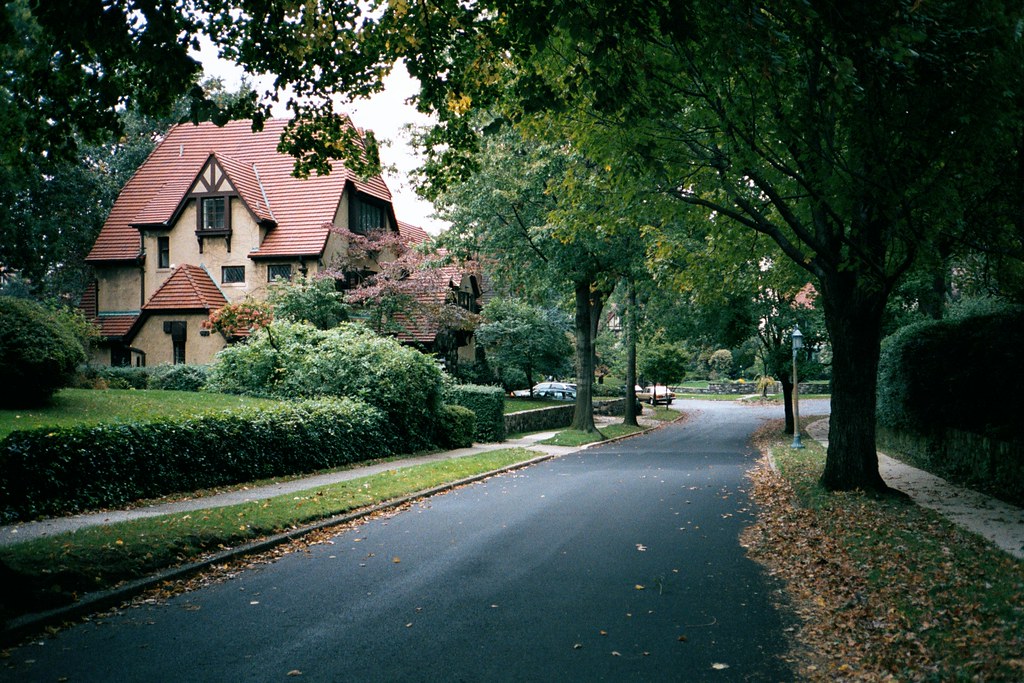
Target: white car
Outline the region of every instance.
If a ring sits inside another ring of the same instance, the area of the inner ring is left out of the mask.
[[[636,398],[642,402],[646,402],[653,406],[659,404],[669,405],[673,402],[675,395],[668,387],[661,385],[650,385],[642,389],[638,386],[634,386]]]
[[[577,388],[576,384],[559,382],[543,382],[533,386],[532,395],[535,397],[546,397],[544,396],[556,397],[556,391],[558,398],[566,398],[570,392],[574,400]],[[527,397],[531,396],[531,391],[527,389],[514,391],[512,396],[521,397]]]

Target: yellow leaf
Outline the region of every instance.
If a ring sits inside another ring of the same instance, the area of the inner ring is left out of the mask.
[[[640,584],[636,584],[635,587],[636,590],[644,590],[645,588],[645,586]]]

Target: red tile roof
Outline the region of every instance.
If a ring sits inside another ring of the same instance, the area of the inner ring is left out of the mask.
[[[99,325],[101,335],[106,338],[113,337],[121,337],[127,334],[139,317],[139,315],[131,314],[118,314],[108,315],[104,314],[93,320]]]
[[[406,245],[413,245],[428,241],[431,239],[429,234],[421,228],[398,220],[397,224],[401,238]]]
[[[185,263],[174,270],[143,307],[144,313],[160,310],[188,310],[193,309],[216,310],[227,304],[227,299],[204,268]]]
[[[325,224],[333,220],[346,184],[351,182],[356,189],[390,203],[391,194],[383,180],[377,177],[365,182],[339,164],[330,175],[299,179],[291,175],[295,159],[276,150],[288,120],[275,119],[267,121],[262,132],[253,133],[249,121],[234,121],[220,128],[210,123],[175,125],[167,134],[122,190],[86,260],[96,262],[135,260],[141,252],[140,234],[134,225],[163,226],[171,221],[196,178],[212,154],[224,169],[243,200],[257,218],[274,219],[277,223],[253,257],[320,255],[325,245],[328,233]]]

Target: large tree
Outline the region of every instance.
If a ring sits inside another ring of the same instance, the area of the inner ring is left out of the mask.
[[[990,174],[1017,124],[1016,90],[1021,82],[1017,26],[1021,10],[1005,2],[952,0],[924,3],[907,0],[849,9],[827,2],[695,1],[683,6],[675,3],[500,3],[501,23],[486,13],[473,24],[477,32],[448,33],[454,46],[471,34],[481,44],[503,40],[502,62],[514,64],[510,78],[496,87],[493,63],[447,78],[450,90],[462,89],[460,102],[485,100],[491,95],[512,103],[510,115],[528,115],[532,109],[557,110],[570,119],[574,140],[591,156],[632,171],[638,168],[684,208],[766,235],[816,282],[833,348],[833,415],[823,483],[830,489],[884,489],[875,452],[874,404],[882,319],[890,295],[924,249],[943,234],[959,229],[966,214],[963,198],[982,196],[985,185],[1002,182]],[[457,134],[461,123],[448,109],[449,130]],[[430,81],[423,95],[438,101]],[[455,52],[448,69],[461,66]]]

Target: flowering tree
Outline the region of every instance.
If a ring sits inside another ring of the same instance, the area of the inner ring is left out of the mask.
[[[332,262],[327,274],[349,282],[348,302],[369,314],[369,326],[381,333],[412,332],[413,328],[425,325],[436,328],[439,333],[475,330],[479,316],[459,303],[450,283],[461,276],[462,270],[450,264],[448,254],[434,251],[429,243],[411,245],[397,233],[381,230],[365,235],[354,233],[344,228],[332,227],[332,231],[345,238],[348,248]]]

